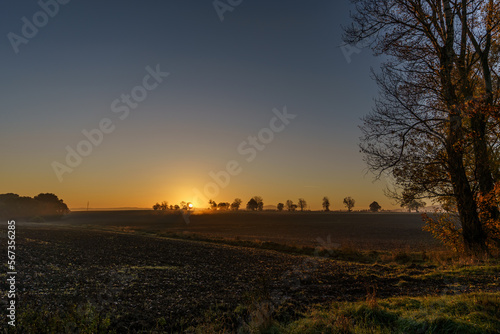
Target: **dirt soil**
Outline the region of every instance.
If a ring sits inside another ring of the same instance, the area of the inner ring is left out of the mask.
[[[18,224],[17,235],[18,307],[21,311],[24,305],[56,311],[68,305],[89,304],[111,317],[112,327],[119,331],[150,329],[163,321],[170,330],[182,330],[201,321],[209,309],[216,307],[231,313],[242,303],[260,303],[264,300],[274,309],[287,306],[295,312],[317,303],[327,303],[334,300],[343,301],[365,300],[368,292],[376,289],[377,298],[404,295],[421,295],[488,290],[497,291],[500,280],[499,274],[476,274],[452,280],[445,275],[436,274],[436,266],[412,264],[404,266],[370,265],[330,260],[326,257],[312,257],[285,254],[273,251],[186,240],[176,240],[132,233],[124,233],[42,225]],[[2,292],[7,291],[7,282],[2,278],[0,285]],[[234,318],[235,326],[244,319]]]

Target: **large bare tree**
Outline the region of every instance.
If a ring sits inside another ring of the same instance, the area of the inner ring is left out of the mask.
[[[397,188],[402,190],[401,197],[429,197],[455,204],[461,223],[465,249],[472,253],[483,253],[487,251],[487,236],[479,209],[487,212],[489,218],[498,219],[497,203],[478,206],[478,194],[485,195],[493,191],[498,171],[494,153],[498,132],[494,132],[498,111],[498,41],[500,16],[498,1],[450,0],[353,0],[355,7],[352,26],[345,29],[344,41],[350,44],[368,40],[377,54],[383,54],[387,60],[374,76],[381,90],[381,94],[371,114],[364,118],[361,148],[370,169],[380,175],[387,172],[394,180]]]

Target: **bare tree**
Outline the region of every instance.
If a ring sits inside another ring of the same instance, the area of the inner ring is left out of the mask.
[[[293,201],[289,200],[286,201],[286,206],[288,211],[292,211]]]

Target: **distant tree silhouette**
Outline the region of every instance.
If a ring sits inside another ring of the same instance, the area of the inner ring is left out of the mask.
[[[180,206],[183,210],[186,210],[187,208],[187,203],[185,201],[181,201]]]
[[[255,197],[251,198],[247,204],[247,209],[250,210],[257,210],[262,211],[263,209],[263,201],[262,197],[258,196],[253,196]]]
[[[406,204],[406,206],[410,213],[413,209],[414,210],[418,213],[420,208],[424,208],[426,205],[426,203],[421,200],[415,199],[413,199],[413,200]]]
[[[252,201],[251,205],[255,205],[255,203],[257,203],[257,207],[256,205],[255,209],[250,209],[253,210],[257,210],[262,211],[264,208],[264,200],[259,196],[255,196],[248,202],[249,204],[251,200]],[[248,209],[248,205],[247,203],[247,207]]]
[[[217,208],[217,203],[211,199],[209,201],[210,208],[213,210],[216,210]]]
[[[329,206],[330,208],[330,205],[329,198],[325,196],[323,199],[322,205],[325,212],[326,211],[330,211]]]
[[[247,206],[246,206],[248,210],[250,210],[255,211],[258,207],[258,202],[253,198],[251,198],[247,204]]]
[[[158,211],[163,211],[174,210],[174,206],[172,205],[168,205],[168,202],[164,201],[160,202],[162,203],[158,203],[158,202],[153,205],[153,210]],[[186,208],[187,204],[185,202],[180,203],[182,204],[185,203],[184,204],[183,208]],[[179,207],[178,205],[177,207]]]
[[[355,204],[355,200],[350,197],[345,197],[343,201],[344,204],[347,208],[349,213],[350,212],[351,212]]]
[[[374,212],[378,212],[381,208],[382,207],[378,204],[379,203],[375,201],[373,202],[369,205],[370,211]]]
[[[218,205],[218,209],[221,210],[228,210],[230,206],[230,203],[226,202],[220,202]]]
[[[282,211],[284,207],[284,204],[282,203],[278,203],[277,208],[278,211]]]
[[[242,201],[240,198],[235,198],[235,199],[231,204],[231,209],[236,211],[237,210],[240,208]]]
[[[69,212],[67,205],[55,195],[51,193],[41,193],[33,198],[25,196],[22,197],[16,194],[10,193],[0,195],[0,216],[12,218],[22,218],[40,216],[54,218],[59,218]]]
[[[262,197],[258,196],[254,196],[252,199],[257,203],[257,207],[256,209],[260,211],[264,210],[263,209],[264,204],[263,201]]]
[[[292,208],[293,204],[294,206],[293,201],[289,200],[286,201],[286,206],[288,211],[293,211]]]
[[[304,198],[299,198],[298,202],[298,206],[302,212],[303,211],[305,211],[303,210],[307,207],[307,203]]]
[[[67,205],[60,199],[55,195],[51,193],[42,193],[34,197],[35,200],[39,202],[40,211],[40,215],[45,216],[61,216],[69,212]]]
[[[33,217],[39,215],[37,202],[33,198],[29,197],[22,197],[16,194],[12,193],[5,194],[0,194],[0,216],[8,218],[27,217]]]
[[[419,208],[422,208],[426,206],[426,203],[421,200],[417,199],[413,194],[406,192],[402,194],[402,198],[400,202],[401,207],[406,207],[409,211],[410,212],[414,209],[417,213],[419,210]]]
[[[292,204],[291,207],[291,211],[296,211],[296,210],[298,206],[296,204]]]

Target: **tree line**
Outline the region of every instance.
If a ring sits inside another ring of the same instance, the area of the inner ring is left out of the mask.
[[[40,217],[56,219],[61,217],[70,211],[64,201],[57,196],[51,193],[41,193],[33,197],[25,196],[19,196],[18,194],[10,193],[3,194],[0,194],[0,217],[11,219],[18,218],[29,218]]]
[[[208,201],[208,209],[215,211],[235,211],[239,210],[243,202],[240,198],[235,198],[231,203],[222,201],[218,203],[211,199]],[[298,210],[302,211],[307,210],[308,206],[307,201],[303,198],[299,198],[296,204],[290,199],[283,203],[278,203],[276,207],[276,211],[288,211],[293,212]],[[194,206],[189,202],[181,202],[180,204],[170,205],[165,201],[154,204],[152,208],[156,211],[192,210]],[[246,203],[246,209],[250,211],[263,211],[264,207],[264,202],[262,196],[254,196]],[[414,199],[409,199],[400,206],[406,207],[409,212],[414,211],[418,212],[421,208],[425,207],[426,203],[420,200]],[[344,198],[343,203],[348,212],[352,212],[355,205],[355,200],[349,196]],[[379,212],[382,208],[377,201],[373,201],[369,206],[369,210],[372,212]],[[331,206],[329,198],[325,196],[322,200],[323,211],[328,212]]]

